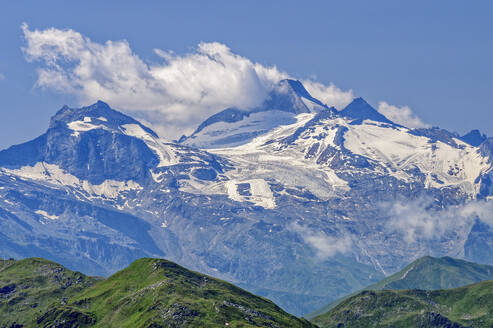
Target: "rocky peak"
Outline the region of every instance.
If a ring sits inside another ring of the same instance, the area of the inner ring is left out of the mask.
[[[363,98],[359,97],[360,98],[356,98],[341,111],[341,115],[351,118],[363,120],[371,120],[379,122],[387,123],[391,124],[393,123],[367,103]]]
[[[122,126],[129,124],[137,125],[145,131],[155,137],[157,137],[156,133],[150,129],[144,126],[133,118],[111,108],[109,105],[102,101],[98,100],[97,102],[89,106],[78,108],[71,108],[65,105],[51,118],[49,129],[68,129],[76,132],[75,136],[81,132],[89,131],[94,129],[101,128],[115,132],[122,133]]]
[[[487,137],[485,134],[481,134],[480,130],[474,129],[469,132],[460,138],[463,141],[473,146],[477,147],[487,139]]]
[[[260,109],[262,111],[275,109],[294,113],[295,114],[317,112],[328,107],[315,98],[310,95],[301,82],[297,80],[286,79],[280,81],[270,94]]]

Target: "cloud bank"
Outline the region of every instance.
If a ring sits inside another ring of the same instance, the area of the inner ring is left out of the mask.
[[[312,247],[317,252],[317,256],[321,259],[331,257],[339,253],[342,254],[346,254],[352,249],[353,241],[350,236],[346,234],[344,235],[332,236],[328,235],[322,231],[314,231],[309,228],[293,222],[289,227],[290,230],[299,234],[306,244]]]
[[[430,126],[422,121],[408,106],[399,107],[391,105],[386,102],[380,102],[378,107],[378,111],[389,119],[394,122],[410,128],[429,128]]]
[[[71,29],[64,30],[53,28],[41,30],[30,30],[26,23],[22,27],[26,43],[23,51],[26,59],[37,64],[38,79],[35,86],[76,96],[82,106],[100,99],[119,109],[126,111],[151,124],[162,136],[176,138],[182,133],[189,133],[206,118],[224,108],[233,106],[245,109],[253,108],[261,103],[279,80],[290,77],[287,73],[280,71],[274,66],[268,67],[250,60],[234,53],[225,45],[216,42],[199,44],[193,52],[182,55],[176,55],[171,52],[155,49],[155,53],[159,58],[159,63],[149,64],[134,53],[127,41],[107,41],[102,44],[94,41]],[[344,91],[333,85],[328,86],[309,80],[304,80],[307,90],[329,105],[340,108],[350,102],[353,96],[351,91]]]
[[[459,231],[469,231],[477,218],[483,222],[493,227],[493,201],[487,201],[479,200],[471,201],[463,205],[452,206],[442,209],[437,209],[433,207],[431,202],[424,199],[417,200],[410,200],[391,202],[380,204],[381,211],[389,217],[387,228],[403,235],[405,241],[409,243],[413,243],[425,240],[437,239],[447,234]]]

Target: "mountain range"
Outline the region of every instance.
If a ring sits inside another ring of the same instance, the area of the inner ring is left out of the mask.
[[[409,128],[392,122],[359,97],[341,110],[327,106],[310,95],[299,81],[282,80],[260,106],[249,110],[234,108],[224,109],[206,120],[190,135],[175,141],[162,139],[149,127],[101,102],[82,108],[62,107],[52,118],[46,133],[31,141],[0,151],[0,258],[43,257],[91,275],[110,275],[142,257],[163,257],[201,272],[213,275],[274,301],[290,313],[302,316],[334,300],[378,281],[413,260],[425,255],[456,257],[493,265],[493,233],[488,218],[474,212],[465,219],[453,218],[443,224],[433,224],[426,215],[415,219],[411,214],[416,212],[439,216],[448,209],[458,209],[469,204],[486,204],[493,193],[492,178],[493,140],[475,130],[463,136],[438,128]],[[422,209],[407,209],[422,203]]]

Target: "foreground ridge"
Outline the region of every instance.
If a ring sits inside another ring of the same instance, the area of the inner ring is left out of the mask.
[[[105,279],[90,277],[69,270],[53,262],[38,258],[32,258],[19,261],[10,260],[0,261],[0,327],[178,327],[315,327],[306,320],[297,318],[287,313],[270,301],[251,294],[233,285],[205,275],[188,270],[170,261],[152,258],[143,258],[135,261],[127,268]]]

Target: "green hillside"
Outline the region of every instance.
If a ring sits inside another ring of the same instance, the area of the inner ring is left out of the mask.
[[[312,320],[321,327],[343,327],[347,328],[358,327],[439,327],[457,328],[464,327],[493,327],[493,281],[486,281],[454,289],[430,291],[418,290],[398,290],[364,291],[347,299],[326,313]]]
[[[30,258],[18,261],[10,260],[0,260],[0,327],[6,326],[9,327],[13,324],[27,324],[31,319],[45,312],[51,304],[61,304],[67,301],[67,299],[94,285],[100,279],[86,276],[78,272],[74,272],[67,269],[56,263],[44,259],[36,258]]]
[[[426,256],[415,261],[408,265],[402,270],[380,281],[363,289],[364,290],[382,290],[386,289],[399,290],[412,289],[429,290],[446,289],[459,287],[486,280],[493,280],[493,266],[478,264],[448,257],[437,258]],[[359,291],[338,300],[337,300],[318,310],[306,316],[308,318],[313,318],[328,311],[344,300],[360,292]]]
[[[493,266],[489,265],[484,265],[448,257],[437,258],[426,256],[413,262],[397,273],[392,275],[365,289],[372,290],[395,289],[399,290],[406,289],[414,289],[431,290],[455,288],[485,280],[493,280]]]
[[[55,263],[40,259],[29,259],[18,261],[2,261],[0,265],[0,327],[139,327],[310,327],[314,325],[303,319],[299,319],[285,312],[270,301],[251,294],[235,286],[217,279],[193,272],[166,260],[145,258],[136,261],[127,268],[104,280],[100,280],[70,271]]]

